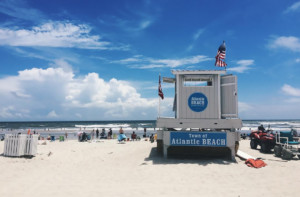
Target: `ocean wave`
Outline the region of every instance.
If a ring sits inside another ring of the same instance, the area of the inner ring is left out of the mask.
[[[121,127],[126,128],[131,126],[128,124],[100,124],[98,125],[75,125],[76,128],[119,128]]]
[[[150,131],[155,131],[154,127],[156,126],[155,120],[151,121],[136,121],[130,120],[132,121],[81,121],[59,122],[61,121],[53,122],[4,122],[0,123],[0,130],[3,131],[7,130],[8,131],[16,130],[20,129],[25,131],[29,129],[33,130],[48,131],[53,131],[57,132],[62,131],[75,131],[84,130],[91,131],[98,128],[100,131],[102,128],[107,129],[112,127],[113,131],[118,131],[122,126],[124,131],[125,130],[129,132],[134,131],[143,131],[145,127]],[[243,125],[241,129],[246,131],[253,130],[257,130],[259,125],[263,124],[266,129],[270,126],[270,129],[277,131],[289,130],[294,128],[300,131],[300,120],[243,120]],[[197,128],[194,129],[197,130]]]

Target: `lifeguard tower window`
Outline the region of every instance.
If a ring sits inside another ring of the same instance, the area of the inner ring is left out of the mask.
[[[183,85],[186,87],[198,87],[213,86],[212,77],[213,76],[200,76],[202,77],[196,76],[198,77],[192,76],[185,76],[183,81]]]

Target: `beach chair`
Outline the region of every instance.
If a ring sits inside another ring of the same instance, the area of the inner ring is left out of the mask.
[[[55,140],[55,136],[51,136],[51,142],[54,142]]]
[[[274,152],[275,156],[280,157],[281,157],[286,160],[290,160],[291,159],[295,156],[297,155],[300,160],[300,146],[299,137],[294,137],[292,131],[281,131],[277,133],[276,134],[276,144],[274,148]]]
[[[59,136],[59,141],[62,142],[64,141],[64,136]]]

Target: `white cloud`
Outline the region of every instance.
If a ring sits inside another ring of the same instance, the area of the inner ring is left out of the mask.
[[[202,35],[205,29],[200,29],[193,35],[193,39],[196,40],[201,36],[199,35]]]
[[[150,20],[145,20],[141,22],[139,28],[140,29],[142,30],[145,29],[151,25],[152,21]]]
[[[231,67],[227,69],[230,71],[239,73],[243,73],[248,70],[251,69],[250,65],[251,67],[254,63],[254,60],[239,60],[238,62],[237,60],[237,64],[240,66],[235,67]]]
[[[91,28],[87,25],[83,24],[76,25],[71,23],[65,22],[49,22],[39,26],[34,27],[31,29],[19,29],[17,30],[5,28],[0,28],[0,41],[1,45],[18,46],[28,46],[57,47],[75,48],[94,49],[101,49],[103,50],[112,48],[109,42],[104,41],[100,41],[100,36],[96,35],[90,35]]]
[[[23,19],[21,20],[26,20],[35,21],[40,20],[44,18],[44,15],[38,10],[31,8],[27,5],[25,1],[16,0],[10,1],[12,0],[4,0],[0,2],[0,13],[16,18]]]
[[[108,81],[103,80],[97,73],[90,73],[84,76],[75,77],[71,70],[65,70],[61,68],[51,68],[45,69],[33,68],[20,71],[17,76],[11,76],[0,79],[0,90],[1,94],[0,107],[0,120],[18,120],[22,119],[31,120],[42,120],[60,117],[60,119],[71,120],[82,119],[80,120],[109,119],[138,119],[145,116],[150,119],[156,118],[157,112],[157,98],[143,98],[129,82],[125,81],[121,81],[114,78]],[[13,103],[8,107],[6,106],[10,103]]]
[[[296,88],[293,87],[287,84],[284,84],[284,85],[281,89],[284,93],[290,96],[300,97],[300,89]]]
[[[135,55],[135,56],[121,60],[115,62],[120,63],[125,64],[128,63],[137,62],[141,61],[142,56],[140,55]],[[114,62],[116,61],[112,61]]]
[[[300,105],[298,104],[288,102],[284,102],[284,100],[276,99],[276,101],[271,98],[265,98],[268,99],[268,102],[258,103],[252,103],[250,104],[251,108],[241,111],[239,108],[239,117],[242,119],[294,119],[299,117],[300,115]]]
[[[71,72],[73,71],[72,67],[73,66],[68,63],[68,62],[63,59],[57,59],[53,60],[53,63],[50,63],[50,67],[58,67],[63,69],[63,70],[67,72]]]
[[[18,91],[13,91],[11,92],[15,97],[24,98],[31,98],[31,96],[23,93],[20,91],[16,92]]]
[[[160,117],[174,117],[173,106],[174,98],[166,97],[162,100],[161,99],[160,106]]]
[[[187,49],[185,50],[190,51],[194,48],[194,44],[190,44],[187,48]]]
[[[174,89],[175,88],[175,84],[173,83],[162,83],[161,85],[163,90],[166,89]],[[158,85],[153,86],[145,87],[143,88],[145,89],[154,90],[158,90]]]
[[[213,58],[208,58],[207,56],[199,55],[198,56],[188,57],[189,58],[175,59],[164,59],[152,60],[151,62],[160,64],[164,64],[167,67],[175,68],[176,67],[184,65],[200,63],[201,62],[210,60]]]
[[[300,117],[300,89],[291,86],[285,83],[281,88],[281,94],[277,95],[272,94],[270,95],[265,95],[263,100],[259,102],[249,103],[239,102],[239,112],[241,119],[294,119]]]
[[[5,106],[1,108],[0,109],[0,118],[6,120],[4,119],[9,119],[9,118],[13,119],[18,118],[28,118],[29,116],[29,111],[24,109],[17,109],[12,105],[8,105],[10,106]]]
[[[245,119],[294,119],[300,116],[300,89],[294,88],[289,85],[285,84],[280,90],[289,96],[275,95],[266,95],[262,101],[258,102],[257,101],[252,103],[248,102],[242,102],[240,100],[238,104],[239,108],[239,114],[240,118]]]
[[[254,64],[254,60],[240,60],[236,63],[242,66],[245,66],[246,67]]]
[[[3,118],[10,118],[14,116],[11,111],[12,110],[14,110],[14,107],[12,106],[7,106],[9,107],[4,107],[0,109],[0,117]]]
[[[268,45],[272,48],[283,48],[288,49],[295,52],[300,52],[300,41],[298,37],[290,36],[280,36],[282,37],[278,37],[271,41],[270,45]]]
[[[299,63],[300,62],[300,58],[298,58],[294,61],[297,63]]]
[[[130,33],[130,36],[135,36],[142,32],[151,26],[157,19],[157,15],[159,11],[155,9],[152,9],[155,7],[151,6],[151,8],[147,9],[142,8],[138,9],[130,9],[126,10],[126,14],[124,15],[121,14],[120,16],[114,15],[108,15],[99,19],[99,21],[102,25],[115,27],[119,29],[125,33]]]
[[[287,8],[284,12],[284,13],[288,13],[296,11],[299,11],[300,9],[300,1],[296,2]]]
[[[240,113],[245,112],[246,112],[253,109],[253,107],[251,105],[244,102],[238,102],[239,111]]]
[[[213,59],[203,55],[196,55],[198,56],[186,57],[188,58],[174,59],[159,59],[147,58],[140,56],[134,56],[133,58],[129,58],[113,62],[117,62],[129,65],[129,67],[133,68],[144,69],[160,68],[165,67],[174,68],[187,65],[193,65],[202,62],[211,60]]]
[[[158,68],[162,68],[166,66],[162,64],[153,64],[143,65],[137,64],[139,65],[132,65],[128,66],[131,68],[142,69],[149,69]]]
[[[300,103],[300,89],[298,88],[293,87],[287,84],[284,84],[281,89],[281,91],[287,95],[289,96],[285,99],[286,104],[287,103],[293,104],[297,103],[296,104]]]
[[[79,118],[82,118],[82,115],[79,113],[75,113],[75,116]]]
[[[196,43],[195,40],[196,42],[201,35],[202,35],[205,30],[204,28],[200,28],[202,29],[198,29],[196,33],[194,33],[193,37],[192,37],[194,42],[189,45],[186,49],[187,51],[191,51],[194,47]]]
[[[58,116],[54,110],[52,110],[52,111],[48,113],[47,117],[50,118],[57,118]]]
[[[289,103],[300,103],[300,98],[297,98],[293,97],[295,98],[290,98],[286,99],[286,102]]]

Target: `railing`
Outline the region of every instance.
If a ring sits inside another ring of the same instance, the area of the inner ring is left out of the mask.
[[[17,134],[16,134],[7,134],[5,135],[4,148],[4,156],[13,156],[17,157],[22,156],[32,156],[36,155],[37,151],[37,149],[38,135]]]

